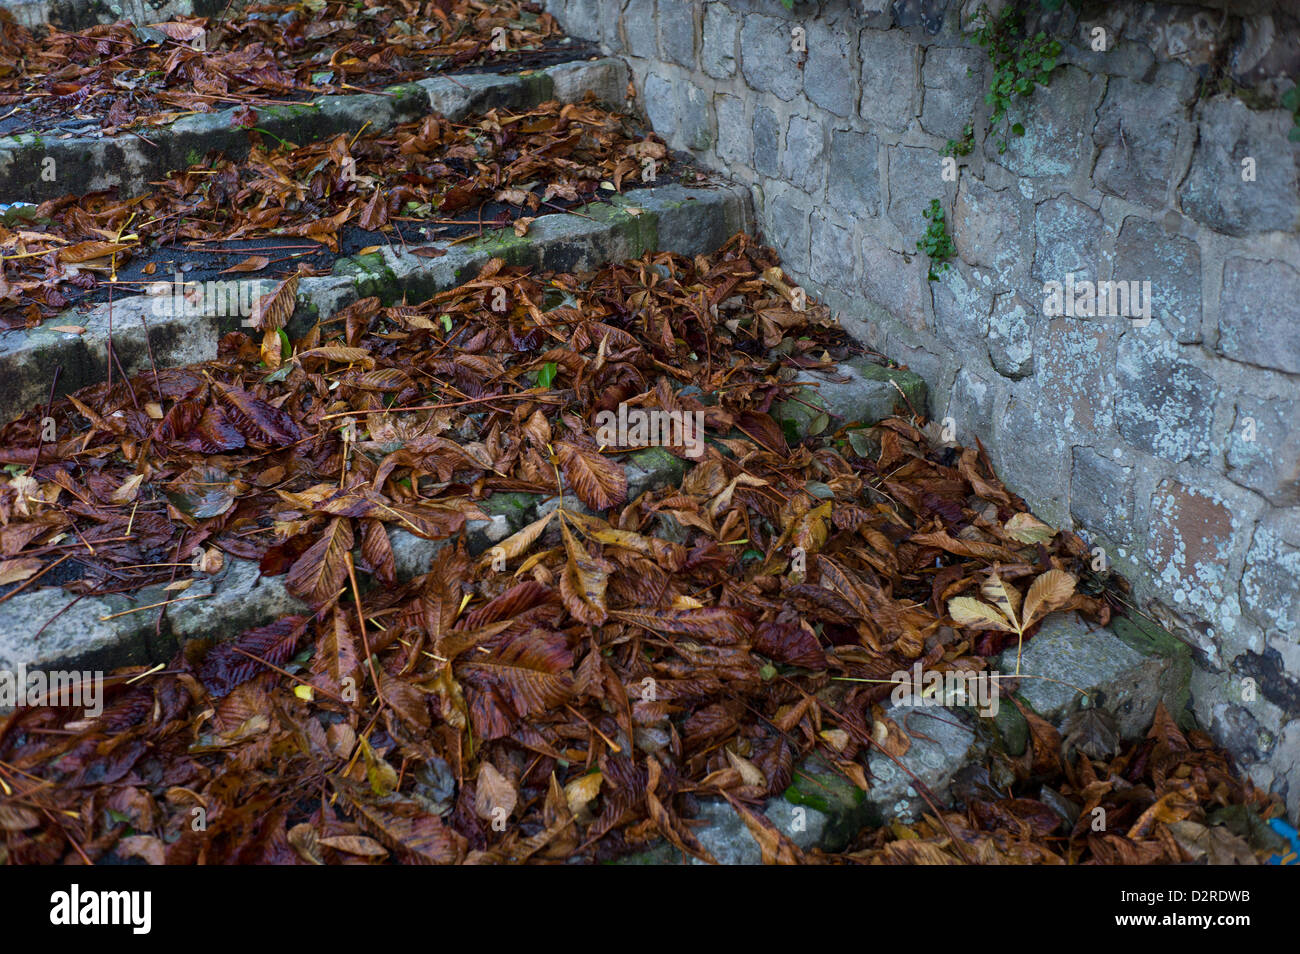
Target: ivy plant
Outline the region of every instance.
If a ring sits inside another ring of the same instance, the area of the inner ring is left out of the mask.
[[[1300,142],[1300,84],[1285,92],[1281,98],[1281,105],[1292,112],[1293,118],[1293,126],[1288,135],[1288,140],[1292,142]]]
[[[986,51],[993,65],[993,77],[984,99],[992,108],[989,120],[990,128],[1007,120],[1007,112],[1016,97],[1028,98],[1037,85],[1047,85],[1057,64],[1061,49],[1060,43],[1040,31],[1032,36],[1025,36],[1023,6],[1012,3],[995,16],[982,4],[977,13],[978,24],[973,37]],[[1021,136],[1026,132],[1022,123],[1009,123],[1010,135]],[[999,153],[1004,153],[1009,145],[1005,135],[996,140]]]
[[[935,198],[923,213],[929,224],[917,244],[917,248],[928,256],[930,263],[927,277],[931,281],[938,280],[939,274],[948,268],[949,260],[955,256],[956,250],[947,226],[946,216],[939,199]]]

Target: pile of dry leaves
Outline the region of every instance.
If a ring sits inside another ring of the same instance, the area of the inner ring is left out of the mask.
[[[420,863],[603,861],[664,838],[685,853],[708,859],[690,828],[700,798],[724,796],[741,810],[774,860],[802,858],[754,809],[790,786],[798,759],[815,748],[853,784],[868,787],[864,755],[891,731],[880,707],[898,668],[975,671],[1049,612],[1067,607],[1104,620],[1107,601],[1075,590],[1089,554],[1080,539],[1043,526],[998,481],[981,449],[936,448],[912,422],[896,417],[867,432],[844,420],[808,439],[786,434],[771,413],[804,371],[843,359],[849,344],[822,306],[804,303],[768,250],[741,237],[694,261],[663,253],[587,275],[527,274],[494,261],[477,280],[420,305],[383,308],[370,299],[323,323],[285,354],[272,304],[261,341],[228,335],[219,361],[86,390],[53,406],[59,439],[43,444],[37,414],[7,425],[0,446],[16,474],[0,492],[0,546],[13,579],[37,580],[54,561],[76,562],[95,592],[187,575],[220,565],[219,553],[257,558],[311,609],[224,641],[194,641],[162,671],[122,673],[101,716],[49,708],[21,709],[0,726],[0,853],[19,863],[135,857],[155,862]],[[1161,723],[1153,744],[1117,763],[1073,766],[1061,797],[1135,816],[1129,835],[1065,837],[1022,800],[875,836],[839,860],[948,860],[954,837],[998,860],[1154,860],[1172,847],[1163,826],[1198,820],[1205,804],[1250,804],[1255,797],[1197,735],[1185,743]],[[623,402],[638,408],[703,412],[709,443],[676,484],[630,498],[618,451],[596,442],[595,414]],[[459,536],[440,550],[427,573],[401,585],[395,579],[391,530],[437,539],[455,535],[492,495],[519,491],[571,496],[501,544],[507,561],[468,555]],[[1046,730],[1036,724],[1030,770],[1044,771]]]
[[[1147,738],[1124,744],[1118,753],[1090,749],[1091,732],[1068,733],[1065,741],[1053,726],[1021,707],[1030,725],[1030,746],[1021,758],[1000,758],[1013,780],[1010,794],[994,786],[987,766],[970,766],[956,785],[966,811],[930,815],[912,827],[896,822],[862,834],[857,845],[836,860],[875,864],[1173,864],[1205,861],[1212,864],[1256,864],[1275,850],[1277,841],[1260,819],[1281,813],[1279,801],[1239,778],[1226,754],[1202,731],[1182,732],[1161,704]],[[1082,745],[1071,745],[1070,735],[1083,736]]]
[[[0,229],[0,325],[19,327],[37,324],[82,294],[116,277],[134,258],[160,246],[280,236],[308,239],[337,252],[344,229],[401,235],[400,225],[427,226],[428,236],[453,227],[517,224],[521,235],[533,218],[638,184],[651,162],[658,177],[671,169],[663,142],[632,127],[628,118],[593,105],[550,102],[524,113],[496,110],[456,125],[433,115],[388,130],[295,147],[290,144],[256,145],[242,161],[221,160],[173,173],[153,191],[126,200],[107,193],[61,197],[31,208],[28,216]],[[247,274],[273,265],[268,255],[251,256],[227,271]],[[137,282],[118,281],[119,294],[142,290],[152,279],[141,277]],[[152,260],[141,271],[145,277],[158,271]]]
[[[217,19],[182,18],[146,26],[120,22],[74,32],[52,31],[39,39],[4,15],[0,22],[0,105],[12,106],[24,129],[47,129],[77,119],[91,120],[106,133],[169,122],[185,114],[217,111],[232,105],[259,106],[294,102],[320,95],[383,91],[383,87],[440,72],[484,63],[519,64],[560,37],[556,22],[536,4],[505,0],[350,0],[305,0],[295,3],[254,3],[239,13]]]

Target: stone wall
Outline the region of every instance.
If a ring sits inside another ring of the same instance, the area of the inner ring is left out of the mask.
[[[984,441],[1006,482],[1058,526],[1074,527],[1132,580],[1142,609],[1199,648],[1204,670],[1194,678],[1198,718],[1250,763],[1261,783],[1300,792],[1300,168],[1300,146],[1287,141],[1293,117],[1275,104],[1300,71],[1300,32],[1294,3],[1084,4],[1037,20],[1067,46],[1048,88],[1038,88],[1012,118],[1027,130],[1001,154],[987,128],[989,58],[966,36],[976,4],[944,0],[827,0],[786,8],[777,0],[547,0],[565,28],[627,59],[647,118],[671,145],[752,188],[759,225],[797,279],[832,304],[858,339],[921,373],[930,384],[931,415],[954,424],[958,442]],[[1154,319],[1050,317],[1044,312],[1044,282],[1064,280],[1150,280]],[[959,258],[933,283],[915,247],[933,197],[947,209]],[[942,179],[941,149],[972,120],[977,138],[954,183]],[[791,49],[795,27],[805,30],[806,52]],[[1105,50],[1091,48],[1097,26],[1105,30]]]

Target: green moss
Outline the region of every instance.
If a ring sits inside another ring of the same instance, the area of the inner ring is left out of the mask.
[[[918,412],[924,412],[927,405],[927,387],[923,378],[911,371],[898,368],[889,368],[864,358],[859,358],[849,362],[863,377],[877,381],[890,381],[902,390],[907,399]]]
[[[514,530],[520,528],[533,518],[538,504],[542,499],[542,495],[519,492],[495,493],[479,503],[480,509],[491,516],[504,515]]]
[[[686,466],[684,462],[661,447],[650,447],[632,453],[628,458],[629,462],[642,469],[674,484],[680,481],[686,472]]]

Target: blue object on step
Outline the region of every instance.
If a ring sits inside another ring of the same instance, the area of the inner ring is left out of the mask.
[[[1300,832],[1283,819],[1279,818],[1269,820],[1269,825],[1279,835],[1290,842],[1290,849],[1287,853],[1271,856],[1266,863],[1272,865],[1295,865],[1300,864]]]

